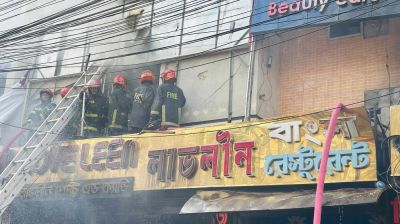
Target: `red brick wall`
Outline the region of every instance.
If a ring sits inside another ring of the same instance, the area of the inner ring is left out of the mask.
[[[329,39],[328,29],[324,29],[309,35],[282,43],[280,55],[280,84],[281,88],[280,97],[280,110],[282,115],[320,110],[333,107],[336,102],[347,104],[364,100],[364,91],[374,89],[387,88],[389,84],[386,68],[387,53],[391,78],[391,86],[400,86],[400,19],[391,19],[389,23],[389,34],[377,37],[363,39],[363,36],[347,37],[333,40]],[[301,35],[322,28],[311,28],[297,31],[281,38],[283,39]]]

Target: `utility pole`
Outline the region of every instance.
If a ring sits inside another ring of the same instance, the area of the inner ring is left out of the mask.
[[[247,86],[246,103],[245,112],[244,121],[248,121],[250,120],[251,110],[252,90],[253,88],[254,70],[254,66],[255,48],[255,42],[254,38],[251,33],[249,38],[250,42],[250,50],[248,75]]]

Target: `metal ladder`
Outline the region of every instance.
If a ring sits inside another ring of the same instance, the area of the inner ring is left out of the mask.
[[[8,165],[0,175],[0,217],[6,209],[18,195],[25,185],[33,182],[33,175],[30,171],[33,166],[40,160],[46,150],[57,138],[59,134],[73,116],[77,110],[75,109],[80,105],[79,100],[80,94],[85,85],[92,79],[96,79],[101,71],[101,67],[91,67],[85,72],[83,72],[80,78],[76,82],[65,97],[60,101],[56,107],[44,121],[39,128],[35,129],[35,132],[32,136]]]

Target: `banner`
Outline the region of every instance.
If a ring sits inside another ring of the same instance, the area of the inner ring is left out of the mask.
[[[323,112],[298,117],[273,119],[260,121],[202,127],[178,129],[173,133],[151,133],[92,139],[54,144],[48,151],[46,157],[37,164],[34,171],[38,178],[35,183],[87,181],[115,178],[132,178],[133,190],[221,187],[283,185],[302,184],[315,184],[321,158],[321,151],[325,140],[324,136],[330,116],[330,112]],[[374,140],[367,114],[363,108],[344,111],[339,118],[328,161],[327,183],[368,181],[375,181],[377,176],[376,171],[376,154]]]

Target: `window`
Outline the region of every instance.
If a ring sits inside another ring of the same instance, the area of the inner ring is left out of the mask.
[[[364,38],[368,38],[377,37],[383,35],[387,35],[389,32],[389,20],[386,18],[382,19],[368,20],[365,20],[363,26],[363,30]]]
[[[338,38],[352,36],[360,35],[362,30],[361,22],[359,21],[350,21],[352,22],[338,23],[340,24],[331,25],[329,30],[329,34],[330,38]]]

